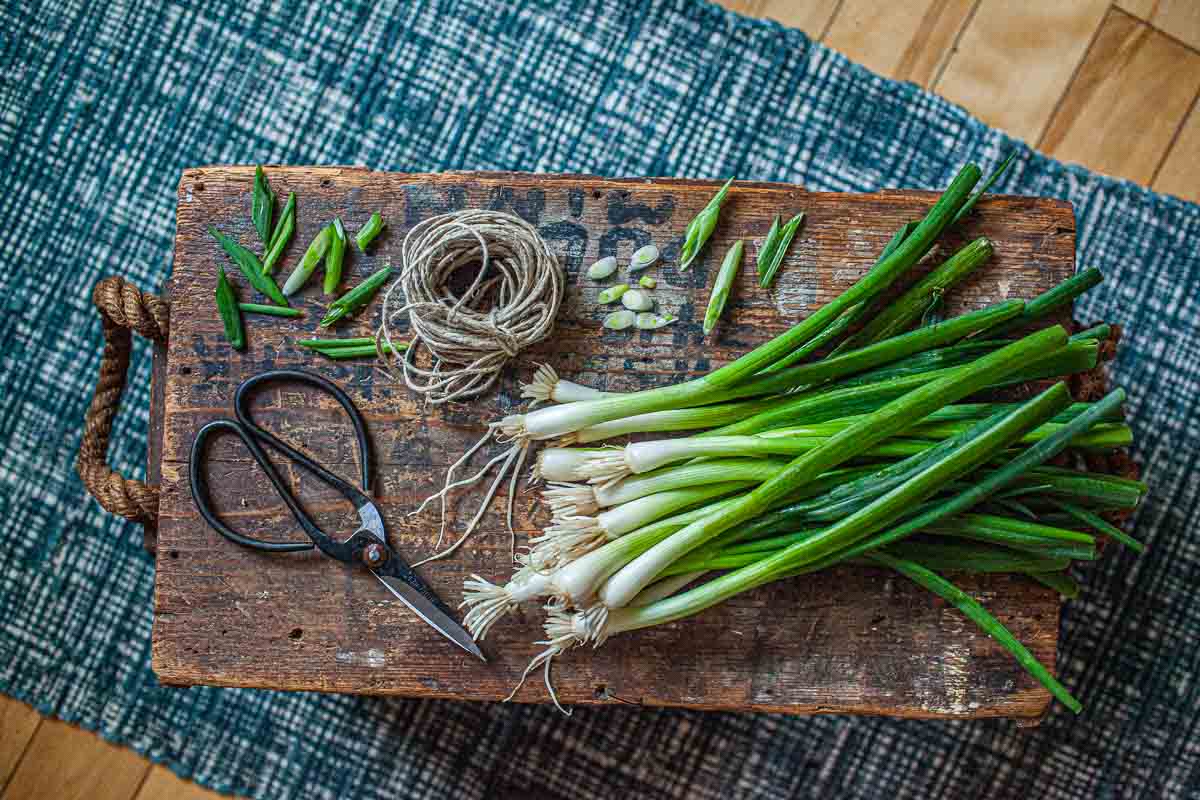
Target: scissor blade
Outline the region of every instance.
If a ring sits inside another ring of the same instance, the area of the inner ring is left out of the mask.
[[[373,572],[383,585],[411,610],[442,635],[466,651],[486,662],[485,657],[469,634],[461,625],[438,608],[428,599],[418,591],[401,579]]]

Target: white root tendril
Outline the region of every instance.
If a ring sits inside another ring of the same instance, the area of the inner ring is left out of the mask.
[[[516,551],[516,534],[513,527],[513,519],[515,502],[518,491],[517,484],[529,451],[530,443],[526,441],[521,443],[518,459],[512,473],[508,489],[508,495],[506,507],[506,522],[510,537],[510,557],[513,562],[517,562]]]
[[[599,511],[600,507],[596,500],[595,490],[590,486],[577,484],[559,483],[552,483],[550,488],[542,492],[543,500],[548,504],[555,516],[560,516],[582,514],[593,514]]]
[[[535,372],[532,381],[521,385],[521,398],[531,399],[530,409],[541,403],[552,401],[555,386],[558,382],[559,377],[553,368],[546,364],[541,364]]]
[[[569,612],[559,606],[546,606],[547,616],[544,627],[547,638],[534,643],[547,646],[544,650],[534,656],[524,671],[518,683],[503,702],[508,702],[513,699],[533,670],[540,666],[544,667],[544,681],[550,697],[558,710],[566,716],[570,716],[572,712],[562,706],[553,687],[550,677],[550,670],[553,659],[570,648],[583,643],[587,640],[587,630],[584,626],[583,615]]]
[[[445,477],[445,485],[441,491],[427,498],[415,511],[411,512],[408,516],[419,514],[434,498],[441,498],[441,518],[438,538],[435,544],[435,550],[440,547],[444,536],[446,525],[446,497],[449,491],[463,482],[451,485],[451,479],[457,468],[467,462],[471,456],[492,438],[495,432],[495,424],[489,425],[488,432],[482,437],[457,461],[448,468]],[[473,479],[468,479],[467,483],[478,479],[479,474]]]
[[[529,554],[529,562],[537,568],[544,569],[560,567],[605,544],[609,538],[593,516],[574,516],[558,519],[555,524],[547,528],[539,535],[530,538],[529,543],[532,548]]]
[[[592,456],[579,468],[579,472],[587,478],[589,484],[607,487],[633,474],[625,456],[625,450],[621,449],[608,453]]]
[[[505,451],[488,462],[487,466],[476,475],[476,480],[480,477],[495,463],[503,458],[504,462],[495,479],[489,487],[476,513],[459,539],[446,549],[412,564],[413,568],[429,562],[450,556],[462,545],[475,529],[487,510],[499,487],[503,482],[514,461],[524,450],[526,443],[520,442],[511,446]]]
[[[498,586],[475,574],[464,582],[464,599],[459,607],[469,607],[462,622],[475,641],[482,641],[494,623],[521,603],[546,596],[552,591],[548,576],[529,566],[525,566],[515,572],[507,584]]]

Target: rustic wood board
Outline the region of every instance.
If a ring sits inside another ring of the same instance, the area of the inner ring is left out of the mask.
[[[209,167],[185,171],[180,184],[169,347],[163,388],[160,517],[152,665],[163,682],[493,700],[506,696],[541,638],[539,612],[527,609],[495,628],[486,644],[487,665],[464,656],[386,595],[368,574],[313,554],[274,556],[240,549],[205,526],[190,499],[185,461],[196,429],[228,413],[237,383],[261,370],[282,366],[310,368],[342,384],[368,417],[378,474],[376,490],[393,544],[413,560],[432,551],[437,515],[407,516],[439,483],[445,467],[482,433],[482,423],[516,408],[518,374],[508,374],[496,393],[467,405],[431,409],[366,363],[328,363],[294,344],[315,333],[322,305],[318,280],[295,299],[307,315],[299,320],[247,317],[248,349],[239,355],[226,345],[212,300],[215,270],[226,258],[205,231],[212,224],[249,245],[256,240],[249,220],[250,167]],[[348,251],[347,280],[352,284],[385,263],[395,263],[404,231],[432,214],[465,207],[507,208],[536,224],[561,258],[569,277],[564,307],[553,337],[522,358],[520,378],[541,360],[581,382],[616,391],[659,385],[723,364],[825,303],[865,271],[896,228],[927,210],[936,194],[895,190],[871,195],[820,194],[778,184],[737,184],[712,242],[689,274],[673,269],[684,226],[717,187],[709,182],[498,173],[396,174],[350,168],[270,168],[267,173],[279,197],[298,194],[298,230],[279,270],[286,276],[320,226],[339,215],[352,231],[377,209],[389,224],[369,255]],[[849,568],[780,584],[745,595],[690,620],[615,638],[599,651],[575,651],[556,662],[556,687],[567,704],[626,702],[711,709],[890,714],[913,717],[1039,717],[1050,698],[1004,651],[946,604],[889,572]],[[1003,297],[1031,297],[1074,272],[1074,218],[1069,204],[1045,199],[997,196],[980,203],[974,217],[940,244],[946,251],[979,234],[991,237],[998,251],[991,264],[954,293],[949,311],[980,307]],[[598,256],[615,253],[623,264],[637,247],[653,241],[664,253],[655,297],[682,320],[661,332],[601,332],[594,296],[602,286],[578,276]],[[349,476],[356,474],[353,438],[332,403],[295,388],[263,392],[256,415],[264,424]],[[234,441],[217,441],[209,469],[219,507],[240,529],[281,540],[300,536],[285,508]],[[960,578],[1048,666],[1055,662],[1059,607],[1055,594],[1019,577]],[[464,576],[475,571],[496,581],[508,575],[509,537],[495,511],[457,557],[419,569],[442,596],[457,603]],[[699,325],[718,258],[737,237],[751,244],[725,323],[711,340],[702,338]],[[756,289],[751,261],[774,213],[808,215],[773,290]],[[328,530],[348,532],[349,507],[309,477],[288,468],[285,473]],[[533,495],[518,500],[517,527],[522,538],[547,518]],[[379,317],[379,305],[343,326],[340,335],[367,335]],[[532,680],[516,700],[546,702],[541,682]],[[456,530],[475,509],[470,497],[461,502]],[[228,264],[245,300],[251,293]]]

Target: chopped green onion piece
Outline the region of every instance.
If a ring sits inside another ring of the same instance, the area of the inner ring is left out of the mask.
[[[261,165],[256,167],[252,195],[252,221],[265,248],[269,248],[272,236],[271,222],[275,197],[269,186]]]
[[[633,311],[625,310],[621,310],[610,313],[603,319],[603,327],[613,330],[623,330],[628,328],[635,324],[636,316]]]
[[[623,305],[628,309],[635,311],[649,311],[653,306],[653,301],[645,292],[639,289],[632,289],[623,293],[620,298]]]
[[[345,347],[317,348],[310,348],[329,359],[340,360],[376,356],[378,352],[373,340],[371,344]],[[391,347],[385,343],[381,343],[380,348],[384,354],[400,352],[406,349],[407,345],[402,343]]]
[[[360,251],[365,252],[367,248],[380,232],[383,227],[383,221],[379,212],[375,212],[356,234],[356,243]]]
[[[767,255],[769,259],[764,259],[761,251],[757,266],[759,278],[759,284],[761,288],[767,288],[771,285],[796,232],[806,215],[802,212],[795,216],[779,229],[776,242]]]
[[[295,219],[296,197],[294,192],[289,194],[287,203],[273,231],[271,241],[264,255],[262,267],[264,274],[270,275],[273,271],[274,267],[292,236],[295,228]]]
[[[215,294],[216,304],[223,324],[225,336],[235,350],[241,350],[245,347],[244,331],[238,306],[233,290],[228,281],[223,267],[218,267],[218,276]]]
[[[686,271],[709,239],[718,221],[721,208],[727,197],[733,178],[731,177],[711,199],[702,211],[690,221],[685,231],[684,241],[679,254],[679,271]]]
[[[744,240],[737,240],[727,253],[719,270],[711,293],[703,324],[703,331],[706,336],[714,329],[726,305],[734,279],[740,267],[744,250]]]
[[[283,286],[283,293],[290,296],[300,290],[309,280],[317,266],[328,251],[332,240],[335,236],[333,225],[325,225],[311,243],[305,253],[301,262],[293,271]]]
[[[238,303],[239,309],[243,312],[249,313],[283,317],[299,317],[303,315],[302,310],[289,307],[252,303]]]
[[[368,345],[374,345],[375,341],[375,337],[349,337],[345,338],[315,339],[301,340],[297,341],[297,345],[312,349],[334,349],[342,347],[354,347]]]
[[[676,322],[678,318],[668,313],[658,314],[651,312],[643,312],[636,315],[635,323],[636,327],[643,330],[655,330]]]
[[[333,234],[330,240],[328,252],[325,258],[325,270],[323,286],[325,295],[334,294],[341,279],[343,262],[346,243],[346,235],[340,218],[335,218],[333,222]]]
[[[387,280],[391,274],[391,266],[378,270],[357,286],[331,303],[325,316],[320,323],[320,327],[329,327],[345,316],[368,304],[378,290]]]
[[[594,280],[600,280],[608,277],[616,271],[618,266],[616,256],[610,256],[600,259],[593,263],[587,270],[587,276]]]
[[[639,248],[633,255],[629,267],[630,272],[642,270],[650,266],[658,260],[659,256],[659,250],[655,245],[651,244]]]
[[[264,273],[262,264],[254,253],[239,244],[213,227],[209,227],[209,232],[215,238],[242,273],[255,289],[278,305],[285,306],[289,305],[287,299],[269,275]]]
[[[617,301],[631,288],[626,284],[618,284],[601,291],[596,298],[600,304],[609,304]]]
[[[649,275],[645,275],[640,278],[638,282],[640,286],[646,289],[655,289],[657,285],[657,280]]]

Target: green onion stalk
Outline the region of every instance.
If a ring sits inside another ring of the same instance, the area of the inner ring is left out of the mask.
[[[633,415],[672,408],[691,407],[711,402],[713,396],[732,389],[785,356],[817,334],[849,308],[882,291],[915,264],[947,226],[966,200],[980,175],[978,166],[967,165],[909,237],[880,264],[842,294],[788,331],[731,363],[704,376],[681,384],[628,394],[623,396],[543,408],[524,415],[510,416],[501,422],[500,429],[508,436],[540,440],[562,436],[588,426]]]

